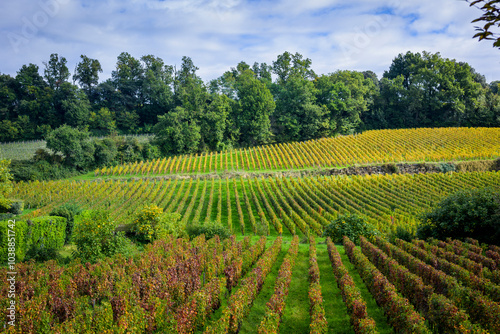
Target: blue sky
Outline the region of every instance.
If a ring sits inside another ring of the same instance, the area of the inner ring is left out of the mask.
[[[339,70],[373,70],[380,77],[399,53],[428,51],[439,52],[444,57],[467,62],[490,81],[500,80],[500,50],[493,48],[490,42],[479,42],[471,37],[475,34],[473,21],[481,12],[461,0],[359,0],[355,1],[335,0],[143,0],[18,0],[0,2],[0,73],[15,74],[23,64],[33,63],[39,65],[42,73],[43,61],[47,61],[52,52],[66,57],[72,74],[81,54],[100,60],[104,71],[100,79],[109,77],[116,64],[116,57],[124,50],[137,58],[149,54],[162,58],[167,64],[180,66],[182,56],[189,56],[199,69],[198,74],[206,81],[217,77],[242,61],[252,64],[257,61],[271,64],[283,51],[298,52],[312,60],[312,67],[318,74],[329,73]]]

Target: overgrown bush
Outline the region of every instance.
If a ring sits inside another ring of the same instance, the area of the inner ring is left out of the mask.
[[[440,172],[445,173],[450,172],[454,172],[456,171],[456,167],[455,164],[447,162],[442,162],[444,163],[439,163],[437,166]]]
[[[412,240],[416,238],[415,231],[409,228],[404,227],[400,226],[396,226],[396,231],[392,233],[389,235],[389,239],[392,243],[395,239],[400,239],[409,242]]]
[[[84,261],[95,262],[100,259],[118,253],[122,253],[126,252],[129,246],[129,242],[122,232],[115,232],[116,223],[110,220],[108,212],[102,211],[83,211],[80,215],[76,216],[74,222],[74,226],[72,239],[77,248],[75,255]]]
[[[48,216],[50,217],[39,217],[31,220],[27,220],[27,232],[25,237],[27,246],[26,259],[34,259],[38,261],[43,261],[57,257],[57,252],[64,247],[66,231],[66,218]]]
[[[66,224],[66,234],[65,243],[68,243],[70,241],[73,230],[75,216],[76,216],[82,212],[82,210],[78,204],[72,203],[66,203],[54,209],[53,208],[49,215],[52,216],[56,216],[63,217],[67,219]]]
[[[172,235],[176,238],[186,236],[185,226],[180,219],[180,215],[176,213],[165,213],[163,209],[153,204],[144,206],[137,216],[137,217],[133,224],[132,231],[138,241],[145,242],[150,242],[159,239],[165,238],[166,235]]]
[[[190,224],[187,228],[187,233],[191,240],[198,236],[204,234],[207,240],[212,238],[218,235],[221,240],[228,238],[231,234],[230,230],[226,227],[219,223],[214,221],[215,222],[208,222],[204,224],[200,223],[196,223]]]
[[[420,225],[417,230],[417,237],[421,239],[426,239],[432,237],[438,239],[443,239],[450,238],[463,240],[468,237],[489,244],[500,244],[500,193],[491,188],[481,188],[483,189],[463,190],[451,195],[440,202],[434,210],[422,216]]]
[[[362,218],[357,215],[340,215],[330,224],[326,226],[322,237],[330,237],[334,243],[342,243],[343,236],[346,236],[356,244],[359,244],[359,237],[363,236],[368,239],[372,239],[375,235],[376,236],[380,234],[376,228]]]
[[[24,208],[24,201],[20,200],[12,200],[11,206],[9,212],[15,215],[21,214],[23,212]]]
[[[394,163],[389,163],[382,166],[382,167],[385,171],[385,172],[390,174],[399,173],[399,167]]]

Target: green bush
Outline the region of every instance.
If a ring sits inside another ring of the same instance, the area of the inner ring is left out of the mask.
[[[117,253],[122,253],[124,249],[128,244],[126,238],[122,232],[116,232],[115,229],[117,224],[109,219],[109,212],[101,211],[92,211],[88,210],[75,217],[73,233],[72,239],[77,248],[75,256],[80,258],[84,261],[93,263],[102,258],[113,255]]]
[[[10,211],[12,204],[12,200],[5,198],[0,198],[0,213],[6,213],[10,212]]]
[[[5,220],[0,222],[0,260],[2,264],[2,267],[7,264],[8,259],[9,255],[9,242],[11,242],[11,251],[15,249],[15,262],[17,263],[23,261],[25,258],[27,250],[26,233],[27,235],[28,226],[26,222],[22,221],[15,221],[15,224],[12,224],[12,220]],[[11,238],[13,238],[12,233],[9,237],[9,230],[13,230],[15,233],[15,239],[8,240]]]
[[[65,242],[66,244],[70,241],[73,230],[75,216],[76,216],[82,212],[82,210],[78,204],[72,203],[66,203],[54,209],[48,215],[53,216],[63,217],[67,219],[66,232],[66,237]]]
[[[164,213],[163,209],[153,204],[144,206],[137,216],[132,227],[132,231],[138,241],[145,242],[150,242],[155,240],[164,238],[168,235],[172,235],[176,238],[186,236],[185,226],[180,219],[180,215],[176,213]]]
[[[34,259],[38,261],[43,261],[55,258],[59,250],[64,246],[66,233],[66,218],[48,216],[50,217],[41,217],[35,218],[26,222],[28,226],[26,237],[27,241],[26,242],[28,246],[26,254],[26,259]]]
[[[483,189],[463,190],[451,195],[440,202],[434,210],[422,216],[420,225],[417,230],[417,237],[421,239],[433,238],[440,239],[450,238],[463,240],[468,237],[476,239],[480,242],[491,244],[500,244],[500,221],[499,217],[500,211],[500,194],[491,188],[481,188]]]
[[[17,215],[22,213],[24,209],[24,201],[20,200],[12,200],[10,211],[12,214]]]
[[[16,261],[19,262],[30,259],[34,259],[38,261],[42,261],[55,258],[58,251],[64,246],[66,219],[61,217],[40,217],[26,221],[15,221],[15,224],[11,224],[13,220],[8,220],[0,222],[0,255],[3,261],[7,260],[8,246],[8,230],[14,228],[15,234],[15,247]]]
[[[206,239],[210,239],[218,235],[221,240],[228,238],[232,234],[228,228],[217,222],[209,222],[204,224],[198,223],[191,224],[187,228],[187,233],[191,240],[198,236],[204,234]]]
[[[412,230],[404,227],[398,226],[397,225],[396,230],[396,231],[390,234],[388,239],[392,242],[396,239],[400,239],[409,242],[414,239],[416,238],[415,231]]]
[[[447,162],[442,162],[444,163],[439,163],[437,166],[440,172],[445,173],[450,172],[454,172],[456,171],[456,167],[455,164]]]
[[[397,173],[399,173],[399,167],[394,163],[389,163],[382,166],[386,173],[392,174]]]
[[[363,236],[368,239],[371,239],[375,236],[380,235],[377,229],[362,218],[356,215],[340,215],[330,224],[326,226],[322,237],[330,237],[334,243],[342,243],[343,236],[346,236],[356,244],[359,244],[359,237]]]

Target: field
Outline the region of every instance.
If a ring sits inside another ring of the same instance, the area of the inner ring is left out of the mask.
[[[291,239],[266,237],[237,239],[233,237],[221,243],[217,237],[206,242],[202,236],[192,241],[167,239],[150,244],[141,255],[131,260],[115,257],[94,265],[74,263],[62,268],[51,262],[37,265],[19,264],[17,280],[24,283],[17,288],[19,319],[15,328],[9,327],[8,333],[127,333],[155,332],[162,333],[274,333],[369,333],[498,333],[500,329],[499,283],[500,279],[498,248],[492,247],[485,253],[481,247],[456,241],[429,243],[421,241],[410,243],[399,241],[394,245],[378,238],[372,243],[363,238],[360,249],[345,238],[343,247],[333,245],[330,241],[316,245],[315,237],[300,245],[298,236]],[[8,284],[4,279],[0,285],[3,296],[7,293]],[[5,309],[7,298],[0,302]]]
[[[432,129],[420,128],[418,129],[386,130],[366,131],[361,134],[301,142],[280,144],[208,154],[179,156],[98,169],[94,172],[95,176],[134,176],[188,173],[204,173],[244,171],[260,171],[344,167],[348,166],[402,162],[431,162],[488,159],[500,157],[500,128],[436,128]]]
[[[458,190],[488,187],[500,191],[500,172],[494,171],[451,172],[446,173],[284,177],[274,173],[253,173],[240,178],[226,173],[201,177],[197,174],[236,170],[259,172],[388,163],[430,161],[435,162],[492,159],[500,157],[500,129],[461,129],[371,130],[359,135],[197,156],[176,157],[99,170],[84,179],[16,183],[12,197],[23,200],[27,210],[19,219],[25,220],[48,215],[51,210],[65,203],[76,203],[84,209],[109,211],[112,219],[123,226],[130,225],[144,205],[156,204],[167,212],[178,212],[186,225],[216,221],[229,228],[234,235],[227,239],[197,237],[192,241],[167,237],[145,246],[143,251],[130,258],[118,255],[93,264],[83,263],[78,259],[66,264],[25,262],[16,265],[17,318],[15,327],[0,328],[8,333],[307,333],[500,333],[500,248],[493,245],[479,245],[476,240],[388,241],[385,237],[399,227],[415,229],[421,214],[434,208],[439,201]],[[336,245],[322,237],[323,228],[340,214],[358,214],[378,228],[382,236],[361,240],[357,246],[347,239]],[[7,309],[9,283],[4,279],[0,283],[0,308]],[[7,275],[7,269],[1,268],[2,275]]]
[[[35,140],[31,141],[13,142],[4,143],[0,143],[0,159],[19,160],[28,160],[32,158],[38,149],[46,149],[46,142],[43,140]],[[124,137],[131,137],[136,138],[140,142],[145,142],[152,136],[148,135],[128,135]],[[96,138],[103,138],[101,137],[93,137]]]

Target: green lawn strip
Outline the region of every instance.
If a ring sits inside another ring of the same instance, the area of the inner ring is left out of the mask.
[[[271,271],[265,279],[262,289],[255,300],[250,311],[250,312],[243,322],[239,333],[255,333],[264,316],[266,309],[266,305],[273,294],[276,279],[281,265],[290,245],[290,240],[283,240],[283,244],[282,249]]]
[[[308,273],[309,269],[309,247],[308,243],[298,245],[299,249],[293,270],[292,277],[289,288],[289,293],[286,301],[286,305],[282,317],[282,322],[279,329],[279,333],[309,333],[310,318],[309,309],[309,299],[308,295],[309,285]]]
[[[367,312],[370,317],[375,320],[379,333],[383,334],[386,333],[394,333],[392,326],[389,325],[383,309],[379,307],[375,300],[371,294],[357,271],[354,266],[349,260],[346,254],[343,246],[337,245],[337,248],[340,254],[342,261],[344,265],[348,270],[350,275],[358,288],[359,289],[367,307]],[[328,257],[328,253],[326,256]]]
[[[327,249],[326,244],[318,242],[316,246],[317,248],[317,261],[320,271],[320,280],[326,319],[328,323],[328,333],[354,333],[346,306],[343,300],[333,272]]]

